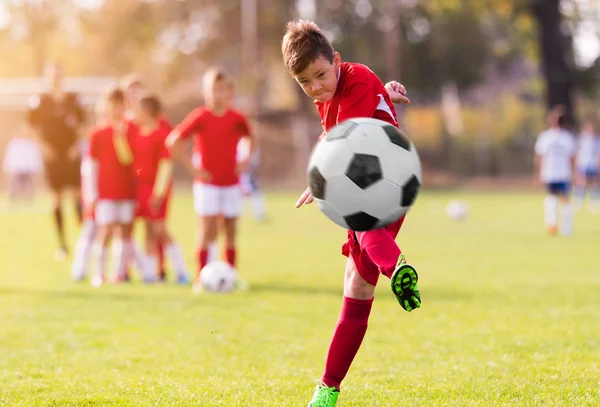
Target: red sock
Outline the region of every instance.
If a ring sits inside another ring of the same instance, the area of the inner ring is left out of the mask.
[[[228,263],[233,267],[235,267],[236,255],[236,249],[234,248],[228,248],[226,251],[226,258]]]
[[[198,254],[198,256],[199,266],[197,275],[199,276],[201,271],[207,263],[208,259],[208,250],[204,249],[199,249]]]
[[[158,245],[158,252],[159,270],[159,274],[161,278],[165,278],[165,271],[164,252],[164,248],[162,240],[159,240]]]
[[[360,300],[344,297],[342,308],[327,355],[325,371],[321,379],[325,386],[339,388],[342,381],[345,377],[366,333],[369,315],[372,307],[373,299],[369,300]]]
[[[361,248],[378,268],[380,273],[390,278],[395,270],[397,262],[401,252],[392,235],[385,229],[378,229],[365,232],[355,232]]]

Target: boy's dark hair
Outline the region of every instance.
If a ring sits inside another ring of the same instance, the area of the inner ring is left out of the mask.
[[[158,97],[153,95],[144,95],[139,99],[139,103],[142,108],[147,112],[148,112],[151,117],[156,118],[162,113],[162,105]]]
[[[124,104],[125,102],[125,95],[122,89],[118,88],[114,88],[107,93],[106,97],[106,101],[110,103]]]
[[[282,51],[284,63],[291,75],[295,76],[302,72],[310,63],[314,62],[317,58],[322,57],[326,59],[331,63],[334,57],[334,50],[331,44],[322,31],[313,21],[299,20],[289,22],[286,27],[286,33],[283,38],[282,43]]]

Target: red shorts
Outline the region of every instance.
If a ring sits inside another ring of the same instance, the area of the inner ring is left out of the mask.
[[[355,234],[355,232],[348,230],[348,239],[342,247],[342,254],[347,257],[351,255],[360,276],[367,282],[372,285],[376,285],[380,274],[379,268],[373,262],[369,257],[366,252],[361,249],[359,242]],[[400,219],[384,228],[395,240],[401,228],[405,218],[403,215]]]
[[[136,195],[137,211],[136,216],[142,218],[152,220],[165,220],[167,212],[170,194],[169,190],[159,208],[153,209],[150,203],[153,189],[153,184],[138,184],[136,187]]]

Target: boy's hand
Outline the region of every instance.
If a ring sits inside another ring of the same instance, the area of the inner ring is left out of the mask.
[[[211,181],[212,177],[212,175],[206,169],[200,168],[194,170],[194,178],[198,178],[199,180],[203,182],[207,182]]]
[[[406,88],[403,85],[396,81],[391,81],[387,83],[386,82],[385,87],[392,102],[396,104],[410,104],[410,99],[406,96],[407,94]]]
[[[313,202],[314,198],[311,193],[310,188],[307,188],[302,194],[298,200],[295,207],[299,208],[304,204],[309,204]]]

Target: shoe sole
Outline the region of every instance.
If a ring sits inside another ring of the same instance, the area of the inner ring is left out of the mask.
[[[402,297],[408,292],[412,293],[415,289],[417,285],[418,279],[418,275],[415,269],[411,265],[407,264],[403,264],[395,271],[391,279],[391,287],[394,294],[398,297]]]

